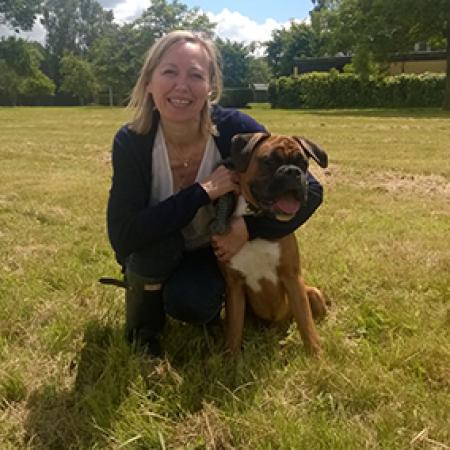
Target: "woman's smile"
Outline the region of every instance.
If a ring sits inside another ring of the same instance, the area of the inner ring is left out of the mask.
[[[174,106],[178,108],[179,107],[183,108],[192,104],[192,101],[188,99],[181,98],[169,97],[168,100],[169,103]]]

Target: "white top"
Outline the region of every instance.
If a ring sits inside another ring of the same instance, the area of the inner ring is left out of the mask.
[[[174,194],[173,178],[169,160],[167,148],[162,127],[159,125],[155,138],[152,157],[152,178],[151,195],[150,204],[154,205],[166,199]],[[193,219],[182,231],[185,241],[186,250],[191,250],[208,245],[210,241],[209,225],[214,218],[214,207],[211,203],[199,209]],[[218,149],[212,136],[210,136],[207,142],[206,147],[195,181],[200,181],[207,177],[219,164],[222,158]]]

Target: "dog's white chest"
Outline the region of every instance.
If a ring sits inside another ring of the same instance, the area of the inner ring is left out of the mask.
[[[245,278],[247,284],[255,293],[261,289],[260,282],[263,278],[276,284],[278,278],[277,271],[280,261],[280,246],[278,242],[273,242],[262,239],[256,239],[246,243],[243,247],[229,262],[230,267],[240,272]]]

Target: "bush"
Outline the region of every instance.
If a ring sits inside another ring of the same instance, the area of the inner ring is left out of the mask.
[[[336,70],[328,73],[315,72],[295,77],[282,77],[272,81],[269,86],[269,97],[272,107],[287,108],[299,107],[312,108],[359,107],[416,107],[441,106],[444,98],[445,84],[445,75],[428,73],[420,74],[405,74],[380,78],[372,77],[367,80],[361,79],[358,75],[351,73],[339,74]]]
[[[298,77],[288,77],[284,76],[270,82],[269,87],[269,101],[273,108],[295,108],[301,106],[300,83]]]
[[[248,88],[225,88],[219,103],[225,107],[234,107],[238,108],[247,107],[248,103],[253,101],[253,91]]]
[[[384,86],[387,97],[385,101],[391,100],[393,106],[441,106],[443,101],[443,95],[445,87],[445,76],[435,74],[426,73],[417,75],[405,74],[397,76],[386,77],[384,80]]]

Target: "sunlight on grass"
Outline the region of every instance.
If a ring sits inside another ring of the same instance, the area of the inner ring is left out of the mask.
[[[331,165],[326,171],[310,165],[325,186],[325,204],[297,234],[305,279],[321,287],[333,303],[328,318],[318,326],[325,353],[321,361],[306,356],[295,325],[286,332],[249,323],[245,333],[243,354],[233,360],[224,359],[221,328],[206,329],[169,321],[165,331],[167,359],[156,362],[130,350],[123,340],[123,291],[97,284],[100,275],[120,275],[105,233],[105,210],[111,174],[110,147],[116,129],[128,119],[125,111],[118,108],[1,108],[2,140],[0,144],[0,265],[0,447],[50,449],[86,448],[199,449],[277,449],[448,448],[450,444],[450,162],[450,114],[437,110],[272,110],[266,105],[253,105],[246,111],[275,133],[307,136],[327,149]]]

